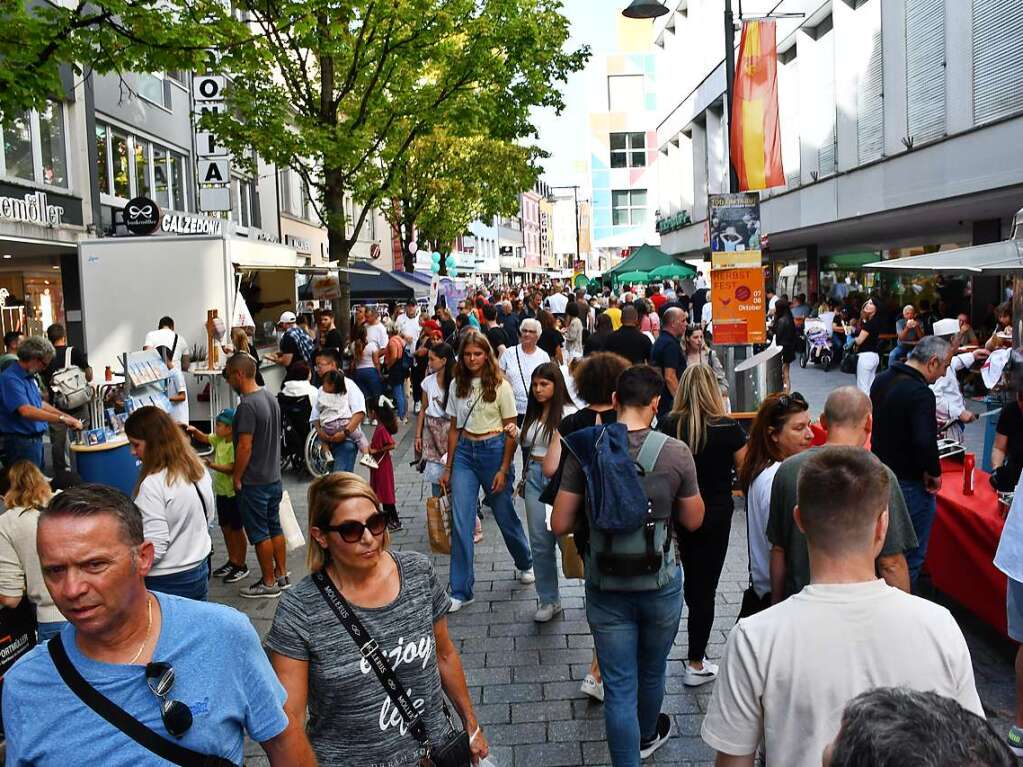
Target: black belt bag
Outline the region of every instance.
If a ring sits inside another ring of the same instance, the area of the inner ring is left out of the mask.
[[[448,706],[444,704],[444,712],[452,731],[443,741],[436,745],[432,744],[421,716],[408,696],[394,669],[344,598],[334,586],[327,574],[322,570],[311,577],[325,600],[354,641],[361,655],[372,667],[388,696],[420,745],[421,749],[420,767],[470,767],[472,759],[469,734],[463,730],[454,730]]]

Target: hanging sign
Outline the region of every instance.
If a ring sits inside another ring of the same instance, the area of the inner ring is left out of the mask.
[[[151,234],[160,228],[161,218],[161,212],[155,201],[145,197],[138,197],[131,200],[125,205],[123,212],[125,227],[131,235],[142,236]]]
[[[759,193],[717,194],[709,196],[709,242],[712,259],[712,268],[761,267],[761,229]]]
[[[758,192],[734,194],[709,195],[709,234],[712,264],[711,279],[711,295],[713,338],[715,345],[746,345],[766,343],[766,314],[764,305],[765,285],[761,259],[761,227]]]
[[[211,131],[199,130],[195,132],[195,140],[199,194],[199,209],[206,212],[231,210],[230,189],[230,152]],[[193,76],[193,96],[195,104],[196,119],[209,112],[217,113],[224,108],[226,79],[223,75],[204,74]]]

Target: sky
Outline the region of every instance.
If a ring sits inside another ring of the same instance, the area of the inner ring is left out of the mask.
[[[564,12],[571,24],[571,49],[587,43],[593,51],[586,70],[574,73],[562,87],[566,109],[558,116],[551,110],[539,110],[534,116],[534,123],[538,129],[539,145],[552,155],[544,163],[544,180],[552,186],[578,184],[588,188],[587,164],[589,144],[588,107],[586,101],[586,82],[594,68],[604,68],[603,57],[612,52],[616,44],[617,18],[626,3],[621,0],[564,0]]]

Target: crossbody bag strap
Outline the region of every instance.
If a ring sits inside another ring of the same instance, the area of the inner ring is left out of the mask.
[[[470,406],[465,418],[463,422],[461,427],[458,427],[458,431],[464,430],[467,426],[467,425],[476,406],[483,397],[482,387],[480,393]]]
[[[179,338],[178,334],[176,332],[174,335],[174,340],[172,346],[170,350],[170,357],[172,361],[173,359],[175,350],[178,344]]]
[[[46,643],[49,653],[61,678],[76,696],[111,725],[151,752],[165,760],[182,767],[236,767],[233,762],[223,757],[203,754],[166,739],[141,723],[133,716],[119,707],[94,688],[77,670],[67,654],[59,634]]]
[[[203,512],[206,519],[208,522],[210,520],[209,511],[204,497],[199,487],[198,483],[193,483],[193,487],[195,488],[202,506]]]
[[[358,648],[360,654],[370,665],[390,699],[415,738],[425,751],[429,749],[430,741],[423,721],[389,662],[342,595],[335,587],[325,572],[321,570],[312,575],[313,580],[327,604],[347,631]]]
[[[65,360],[64,369],[71,367],[71,359],[72,351],[73,347],[67,346],[65,353]]]
[[[529,387],[525,380],[523,370],[521,365],[521,361],[519,352],[520,346],[516,346],[516,359],[520,375],[520,378],[523,384],[524,391],[526,392],[528,400]]]

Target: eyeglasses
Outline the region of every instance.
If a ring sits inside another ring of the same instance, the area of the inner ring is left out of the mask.
[[[177,738],[182,737],[191,727],[193,723],[192,713],[187,705],[179,701],[167,698],[175,682],[175,670],[169,663],[161,662],[152,662],[146,665],[145,673],[148,687],[161,701],[161,717],[165,728],[169,734]]]
[[[793,392],[790,394],[782,395],[776,402],[776,409],[781,411],[788,410],[794,404],[804,409],[808,408],[808,403],[801,393],[797,392]]]
[[[337,532],[346,543],[355,543],[362,539],[364,531],[368,529],[373,536],[379,536],[383,534],[388,525],[387,517],[383,513],[377,512],[369,517],[365,523],[352,520],[336,525],[325,526],[321,529],[330,532]]]

